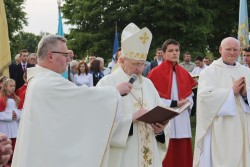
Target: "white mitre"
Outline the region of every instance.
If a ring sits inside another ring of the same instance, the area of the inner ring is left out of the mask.
[[[128,58],[136,60],[146,60],[151,42],[152,40],[152,34],[148,28],[146,27],[140,29],[133,23],[129,23],[124,29],[122,33],[121,40],[121,51],[122,55]]]

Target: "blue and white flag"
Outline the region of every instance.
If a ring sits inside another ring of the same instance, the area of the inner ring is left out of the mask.
[[[248,44],[249,46],[249,32],[248,15],[247,4],[247,0],[240,0],[239,15],[239,20],[238,35],[238,39],[240,42],[240,44],[241,48],[245,48]]]
[[[59,5],[58,10],[58,28],[57,35],[64,36],[63,27],[62,19],[60,7]]]
[[[118,37],[118,33],[116,31],[115,36],[113,48],[112,57],[112,62],[116,62],[115,61],[116,52],[119,47]]]

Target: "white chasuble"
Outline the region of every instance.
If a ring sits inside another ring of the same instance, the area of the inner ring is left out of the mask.
[[[245,76],[248,102],[249,104],[250,92],[250,70],[236,62],[236,66],[231,66],[224,64],[221,58],[215,61],[200,74],[197,97],[197,119],[196,136],[194,157],[193,166],[196,167],[246,167],[250,166],[250,119],[249,106],[244,101],[240,95],[235,96],[232,90],[233,81]]]
[[[134,83],[131,92],[127,96],[123,96],[121,101],[122,109],[122,117],[114,133],[111,138],[109,154],[109,159],[108,166],[111,167],[162,167],[162,161],[166,152],[169,139],[169,128],[167,125],[165,132],[166,144],[160,144],[156,141],[154,132],[151,126],[142,122],[133,122],[133,134],[129,137],[129,133],[132,122],[132,115],[141,108],[146,108],[144,109],[150,110],[158,105],[163,106],[164,105],[159,96],[151,81],[144,77],[139,77]],[[118,69],[111,74],[106,76],[100,80],[97,86],[101,86],[116,85],[123,82],[127,82],[130,78],[122,69],[120,66]]]
[[[45,68],[39,66],[28,69],[28,84],[21,122],[13,158],[12,167],[96,167],[105,166],[105,151],[107,150],[109,141],[113,130],[116,117],[119,93],[116,88],[112,87],[94,88],[89,88],[86,86],[78,87],[73,83],[64,79],[61,75]]]

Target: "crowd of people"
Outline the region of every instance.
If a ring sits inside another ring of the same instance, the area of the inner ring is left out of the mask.
[[[91,54],[87,60],[74,60],[74,51],[67,48],[67,40],[63,37],[55,35],[45,35],[38,44],[38,52],[29,54],[28,50],[24,49],[15,57],[15,62],[9,66],[10,78],[1,75],[0,82],[0,133],[0,164],[10,164],[14,167],[74,166],[107,167],[193,167],[246,167],[250,166],[250,123],[250,99],[250,47],[244,48],[243,53],[246,65],[238,64],[237,59],[240,53],[240,45],[238,40],[232,37],[228,37],[222,40],[219,50],[221,58],[213,61],[208,57],[197,56],[192,63],[190,52],[183,52],[183,62],[179,62],[181,50],[181,44],[173,39],[167,39],[160,48],[156,49],[153,62],[146,61],[153,36],[148,28],[139,28],[133,22],[124,28],[121,38],[121,47],[117,51],[115,61],[106,66],[103,58]],[[187,103],[191,105],[177,116],[166,123],[157,122],[149,124],[136,120],[156,106],[179,108]],[[191,114],[195,116],[197,120],[194,155],[192,149],[192,137],[190,119]],[[136,80],[132,83],[128,82],[132,75],[137,75]],[[12,153],[15,149],[13,159]]]

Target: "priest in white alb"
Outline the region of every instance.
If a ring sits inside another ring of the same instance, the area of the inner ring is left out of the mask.
[[[200,74],[197,98],[197,117],[196,136],[194,157],[193,166],[196,167],[250,167],[250,86],[250,70],[236,61],[240,53],[240,44],[238,40],[232,37],[228,37],[223,39],[219,48],[221,58],[215,61],[203,71]]]
[[[12,167],[84,167],[107,167],[105,164],[106,153],[112,132],[116,127],[119,122],[120,117],[117,111],[120,94],[129,93],[132,85],[128,83],[122,83],[114,87],[90,88],[86,86],[79,87],[69,81],[64,79],[61,75],[67,68],[67,62],[70,61],[66,44],[66,38],[54,35],[49,35],[43,37],[39,43],[38,48],[38,66],[28,69],[28,84],[18,136],[13,158]]]
[[[97,86],[109,86],[116,85],[122,82],[128,82],[132,74],[135,74],[138,78],[133,84],[133,88],[129,94],[123,96],[121,101],[122,111],[122,118],[110,141],[108,165],[110,167],[162,167],[162,161],[167,149],[168,141],[169,129],[168,125],[164,125],[159,123],[151,124],[147,124],[143,122],[137,121],[137,118],[159,105],[164,106],[160,98],[158,93],[150,80],[142,76],[142,73],[145,65],[148,52],[152,37],[151,33],[147,28],[139,29],[135,24],[131,23],[126,26],[122,33],[121,42],[121,52],[122,56],[120,59],[121,66],[112,73],[106,76],[100,80]]]

